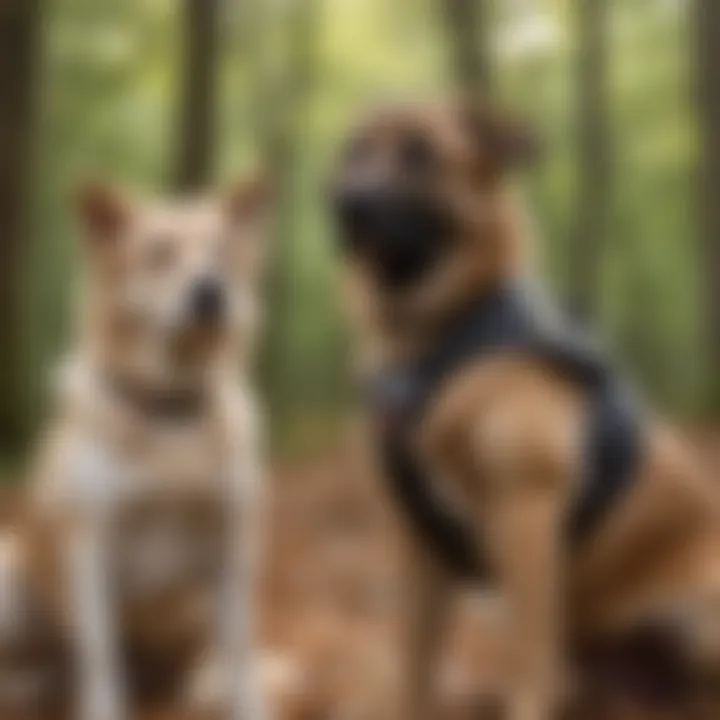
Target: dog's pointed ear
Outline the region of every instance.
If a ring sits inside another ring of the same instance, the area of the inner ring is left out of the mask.
[[[96,181],[84,183],[77,191],[77,206],[81,222],[89,239],[95,241],[105,241],[115,239],[125,229],[130,217],[130,205],[128,200],[122,192],[104,183]]]
[[[498,174],[531,166],[539,162],[542,152],[541,143],[537,134],[523,122],[487,107],[471,102],[463,102],[461,106],[461,117],[465,128],[470,134],[476,150],[478,161],[483,171]]]
[[[238,226],[247,224],[254,225],[265,222],[270,217],[276,196],[276,181],[266,169],[255,172],[252,176],[236,183],[224,197],[224,209],[233,224]]]

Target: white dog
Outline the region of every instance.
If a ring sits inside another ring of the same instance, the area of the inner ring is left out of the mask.
[[[129,705],[146,696],[178,699],[191,671],[206,651],[223,665],[222,708],[227,717],[257,720],[268,716],[255,675],[253,600],[262,519],[258,421],[247,372],[258,316],[256,304],[262,264],[262,226],[269,210],[268,182],[256,178],[226,196],[173,202],[143,201],[97,185],[83,191],[80,203],[86,280],[81,305],[79,340],[63,371],[54,419],[43,440],[31,488],[31,571],[67,628],[75,658],[77,711],[81,720],[118,720],[129,715]]]

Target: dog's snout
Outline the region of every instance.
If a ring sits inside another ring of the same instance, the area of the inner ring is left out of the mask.
[[[224,292],[221,283],[217,280],[213,278],[207,278],[201,280],[196,283],[192,291],[191,306],[192,315],[195,320],[201,322],[214,322],[220,319],[224,313],[226,301]]]
[[[341,242],[355,254],[365,257],[383,284],[394,287],[406,286],[416,281],[436,264],[446,249],[454,230],[452,218],[445,204],[426,194],[409,188],[391,189],[378,184],[344,190],[337,197],[337,210]]]
[[[340,192],[336,198],[336,211],[342,230],[348,237],[355,238],[371,233],[377,213],[378,201],[376,194],[365,189],[353,188]]]

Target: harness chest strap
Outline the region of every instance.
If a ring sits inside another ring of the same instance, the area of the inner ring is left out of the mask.
[[[442,390],[442,384],[466,363],[501,351],[514,350],[546,361],[587,393],[589,398],[584,447],[583,477],[577,499],[567,521],[567,534],[571,545],[577,546],[593,534],[629,484],[640,457],[643,443],[639,414],[629,395],[600,354],[582,334],[545,309],[542,297],[533,297],[524,285],[508,285],[474,303],[451,324],[428,353],[405,366],[394,368],[376,377],[371,386],[371,399],[378,422],[378,442],[391,492],[412,527],[451,572],[464,578],[480,578],[487,575],[487,566],[477,549],[477,535],[462,508],[453,506],[437,492],[436,486],[414,454],[410,438],[422,419],[429,400]]]

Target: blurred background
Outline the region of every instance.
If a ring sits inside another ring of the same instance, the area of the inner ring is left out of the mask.
[[[715,0],[0,0],[0,477],[9,481],[0,496],[0,519],[10,515],[23,465],[48,403],[50,369],[71,341],[78,263],[72,191],[83,177],[102,177],[155,194],[220,186],[264,163],[280,181],[268,291],[269,321],[258,369],[271,419],[273,447],[273,534],[266,571],[263,633],[264,643],[303,668],[301,716],[282,712],[279,717],[325,717],[307,710],[379,702],[393,684],[387,632],[403,609],[393,554],[398,545],[395,518],[371,482],[365,454],[348,459],[344,428],[356,404],[348,364],[352,341],[337,303],[337,266],[324,195],[327,172],[349,123],[366,105],[389,96],[444,95],[456,89],[506,105],[535,125],[545,141],[545,160],[526,181],[538,229],[542,274],[566,307],[590,320],[653,403],[712,444],[720,460],[716,428],[720,417],[720,2]],[[491,604],[460,611],[448,644],[444,720],[468,720],[479,688],[498,682],[497,624]]]
[[[720,411],[720,146],[720,8],[714,0],[102,0],[3,0],[0,8],[0,468],[21,459],[39,423],[48,394],[48,370],[69,341],[77,261],[71,190],[80,178],[98,175],[154,192],[183,191],[226,182],[264,162],[280,178],[280,202],[269,288],[270,320],[260,370],[271,415],[277,454],[330,445],[353,398],[346,363],[350,341],[338,309],[332,231],[325,215],[323,184],[334,152],[350,120],[367,104],[387,96],[444,93],[457,86],[482,97],[489,94],[532,121],[545,139],[546,159],[528,182],[542,242],[541,259],[546,277],[567,306],[592,319],[655,403],[689,424],[709,423]]]

